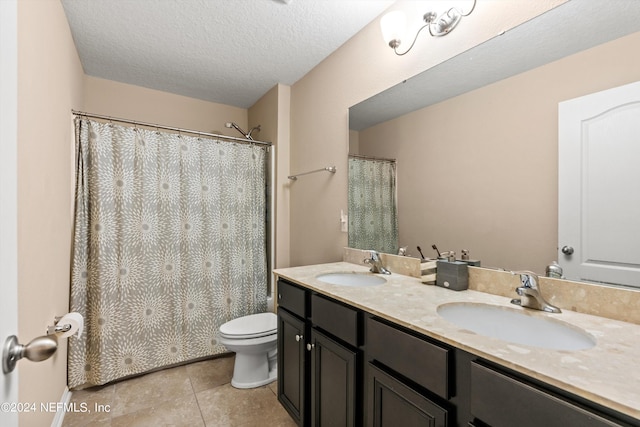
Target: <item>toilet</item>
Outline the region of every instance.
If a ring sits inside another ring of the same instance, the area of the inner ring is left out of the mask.
[[[234,388],[253,388],[268,384],[276,380],[277,372],[277,317],[275,313],[268,312],[250,315],[234,319],[220,326],[220,338],[219,342],[229,350],[236,353],[234,369],[231,383]]]

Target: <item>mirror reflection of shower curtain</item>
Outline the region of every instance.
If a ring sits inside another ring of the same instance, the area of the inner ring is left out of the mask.
[[[217,340],[218,326],[234,318],[266,310],[267,284],[267,234],[266,217],[267,147],[127,127],[76,117],[77,169],[75,228],[71,286],[71,311],[78,311],[85,317],[86,333],[69,341],[68,386],[73,387],[104,384],[116,379],[227,351]]]
[[[398,250],[398,232],[396,194],[396,161],[373,159],[349,156],[348,189],[348,214],[349,220],[348,237],[349,247],[361,249],[375,250],[382,252],[395,254]]]

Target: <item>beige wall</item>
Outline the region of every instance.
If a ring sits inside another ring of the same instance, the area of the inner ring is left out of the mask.
[[[441,250],[455,250],[468,249],[486,265],[516,270],[528,269],[542,273],[546,265],[557,257],[558,161],[558,102],[640,80],[640,59],[634,54],[640,50],[640,33],[636,33],[429,107],[367,129],[360,132],[360,153],[398,159],[398,198],[400,245],[407,245],[415,255],[417,245],[429,248],[436,242]]]
[[[359,144],[360,132],[352,130],[349,130],[349,148],[348,152],[354,154],[358,154],[360,151]]]
[[[254,139],[272,142],[275,148],[276,156],[275,160],[276,166],[275,187],[273,194],[275,201],[275,211],[273,216],[275,223],[275,259],[274,268],[281,268],[288,267],[290,262],[289,245],[289,198],[288,179],[290,143],[289,139],[290,87],[279,83],[269,91],[249,109],[249,128],[254,126],[261,125],[261,131],[254,134]]]
[[[210,102],[122,83],[89,76],[85,76],[85,94],[84,103],[86,112],[186,129],[238,137],[242,136],[235,130],[224,127],[226,122],[234,122],[247,131],[248,114],[246,109]]]
[[[290,185],[291,181],[287,178],[290,170],[291,136],[291,86],[279,85],[278,110],[278,120],[279,126],[278,130],[277,149],[276,204],[276,240],[277,244],[276,253],[276,267],[280,268],[289,267],[291,264],[291,251],[290,218],[291,213],[290,200]]]
[[[331,165],[337,166],[337,174],[316,174],[303,177],[291,185],[291,265],[300,265],[341,260],[341,248],[347,244],[347,234],[340,231],[340,209],[347,210],[347,198],[348,108],[353,105],[414,75],[509,29],[565,1],[546,0],[533,2],[525,0],[504,1],[500,0],[482,0],[471,16],[464,18],[454,33],[442,38],[432,38],[422,35],[409,55],[398,57],[382,42],[378,19],[374,21],[292,86],[291,103],[291,169],[294,174]],[[404,8],[407,2],[397,2],[392,8]]]
[[[82,70],[61,4],[57,1],[20,0],[18,4],[18,287],[19,339],[23,344],[44,333],[56,315],[62,315],[68,311],[72,216],[73,160],[74,152],[70,109],[82,107]],[[61,340],[58,352],[49,360],[37,364],[23,359],[19,364],[19,402],[59,402],[66,385],[66,340]],[[33,413],[21,413],[19,420],[21,426],[49,426],[55,414],[37,411]]]

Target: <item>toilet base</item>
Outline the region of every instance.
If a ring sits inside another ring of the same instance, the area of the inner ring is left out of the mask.
[[[231,384],[234,388],[245,389],[259,387],[274,382],[277,378],[277,368],[276,357],[267,357],[267,353],[255,354],[246,354],[236,353],[233,376]]]

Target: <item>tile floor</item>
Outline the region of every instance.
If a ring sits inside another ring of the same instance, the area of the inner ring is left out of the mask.
[[[230,385],[233,368],[234,356],[224,356],[218,358],[160,371],[109,385],[73,392],[71,400],[79,407],[83,403],[91,412],[67,412],[62,427],[99,426],[154,426],[208,426],[239,426],[292,427],[296,425],[277,400],[277,382],[253,389],[238,390]],[[95,411],[96,407],[110,410]]]

